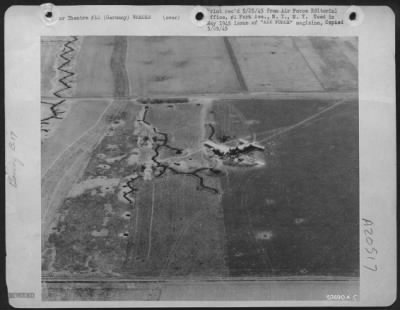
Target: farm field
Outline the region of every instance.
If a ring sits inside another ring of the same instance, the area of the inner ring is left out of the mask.
[[[159,94],[181,94],[186,95],[190,94],[236,92],[242,91],[238,81],[230,58],[226,51],[225,41],[217,37],[204,37],[200,38],[188,37],[129,37],[128,42],[128,51],[127,68],[130,84],[131,95],[145,96]]]
[[[311,69],[315,73],[325,90],[346,90],[357,89],[358,85],[358,69],[357,40],[346,38],[330,38],[322,40],[318,38],[311,37],[309,38],[296,38],[295,41],[298,48],[302,54],[306,59],[314,59],[308,62]],[[335,67],[335,71],[331,69]]]
[[[68,78],[68,84],[72,83],[76,86],[64,91],[63,97],[113,97],[117,85],[124,84],[120,80],[115,84],[116,68],[123,68],[123,78],[130,81],[124,87],[125,96],[178,95],[272,91],[295,92],[318,92],[326,90],[357,90],[357,68],[358,64],[357,41],[351,37],[228,37],[118,37],[90,36],[77,38],[53,37],[43,37],[42,42],[42,96],[54,96],[51,90],[58,85],[54,80],[57,74],[62,78],[63,73],[57,73],[57,67],[61,66],[65,70],[72,73]],[[54,61],[51,55],[59,54],[65,57]]]
[[[296,47],[294,40],[290,37],[263,38],[261,37],[256,40],[250,37],[239,37],[235,38],[229,38],[236,56],[241,71],[249,91],[275,90],[284,91],[321,91],[322,89],[317,77],[313,73],[304,59],[302,55]],[[301,76],[304,78],[293,78],[293,76]]]
[[[114,86],[113,73],[111,70],[111,61],[114,50],[114,37],[97,37],[86,37],[83,39],[82,46],[77,58],[76,73],[77,85],[75,91],[75,96],[80,97],[112,97],[114,93]]]
[[[307,117],[305,113],[296,115],[287,124],[287,113],[276,113],[276,105],[293,107],[293,102],[233,102],[229,102],[251,118],[259,121],[253,131],[261,142],[266,142],[266,164],[264,168],[251,171],[233,171],[223,178],[224,196],[222,200],[227,238],[228,264],[232,275],[282,275],[305,274],[309,275],[336,274],[357,275],[358,253],[358,210],[351,206],[358,205],[358,171],[356,163],[358,159],[358,139],[357,135],[358,111],[356,102],[347,102],[339,105],[298,127],[292,127],[290,135],[282,130],[272,131],[268,123],[263,123],[260,117],[266,115],[274,119],[276,128],[298,123]],[[308,114],[320,113],[317,108],[312,113],[312,102]],[[266,134],[262,135],[256,133],[267,129]],[[218,115],[217,119],[223,119],[223,115]]]

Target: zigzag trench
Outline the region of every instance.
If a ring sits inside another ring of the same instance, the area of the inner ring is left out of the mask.
[[[70,40],[64,43],[62,52],[59,56],[64,62],[56,68],[60,73],[61,71],[63,76],[57,81],[63,86],[61,88],[53,92],[53,95],[58,98],[63,98],[61,93],[73,87],[69,84],[68,85],[68,80],[70,77],[75,75],[75,73],[70,71],[65,68],[72,62],[72,58],[65,57],[69,54],[75,51],[74,47],[71,45],[78,40],[78,37],[72,36]],[[42,100],[40,103],[50,105],[50,110],[52,114],[51,116],[41,119],[41,131],[46,132],[50,130],[42,127],[44,125],[49,125],[50,120],[55,119],[62,119],[61,114],[65,113],[65,111],[60,111],[59,106],[64,103],[67,99],[62,99],[55,103],[48,102]]]

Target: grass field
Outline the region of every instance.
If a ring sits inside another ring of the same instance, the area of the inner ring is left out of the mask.
[[[162,105],[154,105],[149,109],[148,116],[148,121],[158,128],[159,131],[166,132],[170,134],[169,144],[175,147],[183,149],[197,148],[201,139],[204,137],[204,123],[202,119],[202,114],[204,114],[206,109],[203,105],[187,104],[183,104],[169,105],[166,104]]]
[[[284,275],[297,274],[318,275],[327,274],[358,275],[358,266],[358,110],[356,102],[349,102],[333,109],[312,121],[270,141],[272,146],[266,146],[266,168],[244,172],[232,171],[222,184],[225,191],[223,199],[225,225],[227,233],[228,264],[231,275],[238,276],[249,275]],[[285,122],[286,114],[274,114],[274,105],[265,104],[259,115],[270,115],[277,121]],[[253,110],[249,106],[252,102],[247,102],[246,108],[242,107],[243,112]],[[273,108],[267,114],[268,107]]]
[[[222,276],[226,274],[226,269],[224,262],[223,236],[220,232],[222,222],[217,219],[221,217],[221,210],[219,205],[218,196],[196,191],[197,179],[187,176],[179,176],[169,175],[164,178],[157,179],[148,183],[144,183],[138,196],[136,213],[139,217],[137,222],[138,228],[132,223],[131,231],[133,234],[132,247],[129,253],[129,260],[125,267],[126,273],[141,276],[165,277],[172,276]],[[180,192],[179,196],[171,195],[171,191]]]
[[[260,137],[261,137],[264,132],[269,132],[275,129],[291,125],[301,121],[309,116],[322,110],[331,104],[333,102],[318,100],[290,100],[238,100],[225,102],[224,105],[231,105],[240,111],[239,112],[247,122],[250,131]],[[261,114],[263,118],[259,118]]]

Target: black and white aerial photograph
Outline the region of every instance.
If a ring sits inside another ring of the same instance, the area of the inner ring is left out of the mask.
[[[312,288],[338,279],[358,284],[345,289],[357,295],[360,269],[359,254],[359,149],[358,38],[350,36],[242,36],[42,36],[40,41],[41,75],[41,252],[42,298],[49,301],[102,301],[219,299],[188,289],[178,283],[222,283],[212,288],[214,296],[223,296],[231,284],[244,286],[273,281],[280,285],[282,294],[265,295],[268,300],[326,300],[326,296],[313,295]],[[291,283],[310,281],[310,291],[288,296],[281,280]]]

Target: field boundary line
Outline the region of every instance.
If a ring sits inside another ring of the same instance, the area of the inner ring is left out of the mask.
[[[224,42],[229,56],[235,72],[239,83],[242,89],[247,92],[248,90],[248,88],[242,72],[238,61],[236,57],[235,53],[231,44],[228,37],[224,37]]]
[[[298,46],[295,38],[292,38],[293,44],[296,49],[302,57],[306,64],[309,69],[314,76],[316,80],[317,80],[321,87],[321,89],[322,91],[326,89],[326,88],[321,80],[314,70],[311,66],[309,62],[306,57]]]

